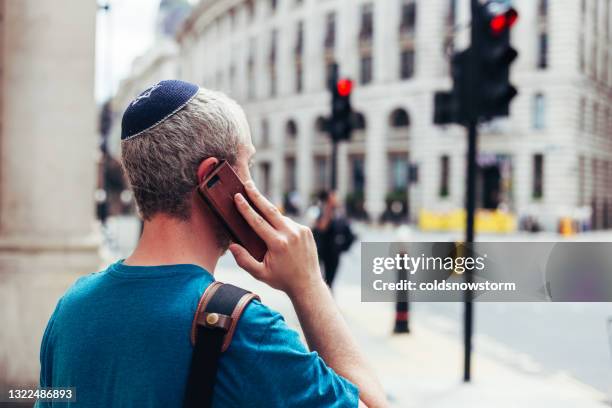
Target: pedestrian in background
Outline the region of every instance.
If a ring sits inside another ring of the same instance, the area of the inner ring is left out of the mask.
[[[335,191],[322,191],[319,195],[319,213],[313,228],[313,233],[317,246],[319,258],[323,265],[325,281],[331,289],[336,276],[341,254],[350,248],[355,239],[355,235],[353,233],[348,220],[339,209],[338,202]]]

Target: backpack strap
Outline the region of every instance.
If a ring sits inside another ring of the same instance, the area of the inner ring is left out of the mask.
[[[184,408],[202,408],[211,406],[219,359],[222,352],[226,351],[230,344],[238,322],[246,306],[254,299],[260,299],[257,295],[233,285],[214,281],[204,292],[198,304],[192,324],[191,335],[191,342],[194,347],[184,403]]]

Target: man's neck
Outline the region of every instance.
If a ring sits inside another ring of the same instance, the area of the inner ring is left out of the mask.
[[[158,265],[185,264],[195,264],[213,273],[218,260],[223,251],[217,247],[215,238],[200,218],[191,222],[180,221],[175,218],[161,214],[155,216],[149,221],[145,221],[143,231],[136,249],[124,262],[127,265],[153,266]]]

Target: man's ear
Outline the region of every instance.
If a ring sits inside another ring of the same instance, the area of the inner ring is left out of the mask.
[[[207,176],[212,172],[219,162],[218,158],[213,157],[209,157],[201,162],[198,168],[197,173],[198,183],[202,183]]]

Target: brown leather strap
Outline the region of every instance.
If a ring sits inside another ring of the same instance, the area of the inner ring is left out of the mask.
[[[225,335],[224,340],[221,351],[225,352],[231,343],[236,327],[241,316],[246,306],[254,299],[260,300],[259,296],[253,293],[245,293],[239,301],[236,306],[231,315],[231,323],[229,329]]]
[[[191,342],[194,347],[196,342],[197,324],[200,315],[205,309],[209,301],[216,291],[219,286],[223,284],[222,282],[215,281],[206,288],[200,299],[192,322],[191,337]]]
[[[195,346],[197,338],[198,326],[203,326],[211,328],[220,328],[226,331],[221,351],[226,351],[231,342],[240,318],[244,310],[251,300],[255,299],[260,300],[259,296],[250,292],[244,294],[236,304],[230,316],[223,314],[212,312],[206,310],[209,303],[219,288],[224,284],[216,280],[206,289],[200,299],[192,322],[191,335],[191,343]]]

